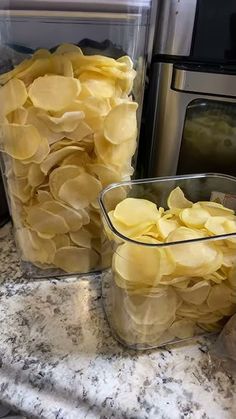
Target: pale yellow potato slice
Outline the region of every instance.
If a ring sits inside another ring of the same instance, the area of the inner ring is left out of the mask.
[[[85,65],[80,68],[75,70],[75,74],[79,77],[83,72],[90,71],[96,72],[108,78],[112,78],[115,79],[121,88],[125,93],[129,94],[128,87],[132,86],[132,83],[136,75],[136,71],[135,70],[123,71],[127,68],[125,63],[120,63],[116,61],[116,65],[112,67],[110,66],[100,66],[100,67],[93,65]]]
[[[93,239],[98,239],[100,243],[101,242],[102,226],[100,216],[95,210],[89,212],[90,220],[89,218],[89,223],[87,223],[86,228],[90,233],[92,235]]]
[[[46,240],[38,237],[36,233],[27,228],[16,229],[16,240],[18,244],[21,251],[21,255],[23,260],[31,262],[35,264],[36,263],[48,264],[52,262],[56,251],[56,247],[54,243],[50,240]]]
[[[51,52],[49,50],[45,49],[41,48],[43,49],[39,49],[35,51],[33,55],[33,59],[43,58],[47,58],[51,57]]]
[[[160,254],[160,279],[165,278],[166,276],[174,274],[174,272],[176,268],[176,262],[172,256],[171,253],[168,248],[158,248],[158,250]]]
[[[83,173],[78,176],[72,179],[66,180],[61,187],[58,193],[59,198],[74,208],[78,210],[85,208],[97,198],[100,191],[102,187],[100,182],[92,176],[87,173]]]
[[[60,234],[53,237],[53,242],[55,243],[56,249],[57,250],[63,247],[69,247],[70,245],[70,239],[68,235],[64,234]]]
[[[196,204],[198,205],[202,206],[201,207],[209,212],[211,216],[215,217],[216,216],[228,217],[233,216],[234,218],[234,212],[233,210],[223,206],[224,205],[211,201],[200,201]]]
[[[104,135],[107,140],[113,144],[118,145],[129,140],[129,139],[133,138],[137,136],[137,123],[136,112],[138,105],[134,102],[129,102],[117,106],[112,109],[105,118],[104,123]]]
[[[185,198],[183,191],[179,188],[181,187],[177,187],[171,191],[167,200],[167,204],[170,210],[174,209],[180,210],[186,208],[191,208],[193,204],[192,202]]]
[[[198,276],[210,274],[220,268],[223,260],[222,252],[212,243],[204,241],[188,243],[183,243],[185,240],[200,239],[204,237],[204,233],[198,230],[194,230],[186,227],[179,227],[179,228],[170,233],[166,240],[168,243],[179,242],[175,245],[170,246],[169,251],[176,262],[176,267],[178,276],[189,274],[192,276]]]
[[[227,274],[225,274],[222,270],[223,264],[221,268],[217,271],[210,273],[212,274],[204,275],[204,279],[213,281],[215,283],[219,283],[219,284],[223,281],[227,279]]]
[[[92,133],[96,133],[101,135],[103,131],[104,122],[104,118],[106,118],[99,115],[98,116],[90,117],[86,117],[86,122],[90,128],[92,132]]]
[[[95,72],[88,71],[81,74],[79,78],[83,88],[84,87],[85,87],[90,95],[90,96],[94,96],[99,98],[103,97],[104,98],[109,98],[115,96],[116,91],[116,87],[114,79],[108,78],[102,75]]]
[[[47,57],[34,57],[25,64],[25,68],[18,68],[18,65],[15,70],[16,74],[15,77],[22,80],[28,87],[33,81],[41,76],[52,74],[58,74],[67,77],[73,77],[73,69],[72,65],[70,61],[67,57],[63,56],[51,56]],[[14,73],[6,74],[4,77],[10,79]]]
[[[227,308],[233,302],[232,300],[231,293],[231,289],[228,287],[223,283],[212,286],[210,291],[207,300],[208,307],[213,311],[219,310],[225,308]]]
[[[49,200],[51,201],[47,201],[41,204],[41,208],[45,209],[50,212],[54,214],[58,215],[64,219],[67,225],[68,225],[71,232],[75,232],[81,228],[84,223],[83,222],[83,217],[76,211],[62,203],[54,200]]]
[[[180,219],[186,226],[196,228],[204,228],[204,226],[208,219],[211,217],[209,212],[203,208],[199,205],[194,204],[191,208],[186,208],[180,212],[179,217]]]
[[[26,178],[28,174],[29,169],[29,165],[23,164],[22,161],[14,159],[9,157],[9,164],[11,167],[15,176],[18,177],[24,177]],[[6,159],[5,162],[6,164]],[[7,164],[8,166],[8,161]]]
[[[41,119],[40,119],[38,115],[40,111],[40,109],[31,106],[28,108],[27,123],[28,124],[30,124],[36,127],[42,137],[46,138],[49,145],[61,140],[65,137],[65,133],[63,132],[55,132],[49,129],[49,128],[45,122]]]
[[[31,207],[27,209],[27,219],[26,217],[27,222],[31,227],[35,231],[44,234],[63,234],[69,232],[70,228],[62,217],[58,215],[52,213],[38,206],[34,206],[36,207]]]
[[[75,130],[79,124],[82,118],[83,120],[84,117],[84,113],[80,111],[68,112],[63,113],[62,116],[54,117],[56,116],[51,116],[47,113],[42,111],[38,113],[38,117],[44,121],[47,125],[49,129],[55,132],[71,132]]]
[[[0,83],[1,85],[5,85],[8,81],[14,78],[17,78],[18,74],[19,74],[24,70],[28,68],[32,64],[33,60],[32,59],[28,59],[23,61],[19,64],[12,70],[6,73],[1,74],[0,77]]]
[[[127,281],[132,282],[144,284],[157,284],[160,279],[160,261],[161,255],[157,248],[138,245],[133,243],[126,243],[119,246],[116,251],[114,255],[113,264],[113,269],[122,277]]]
[[[151,223],[146,221],[141,224],[135,225],[130,227],[119,221],[114,217],[114,211],[110,211],[109,213],[109,217],[112,224],[117,231],[126,237],[133,238],[138,238],[148,233],[149,232],[152,225]]]
[[[30,185],[34,188],[38,186],[44,182],[45,180],[45,176],[43,172],[41,170],[39,165],[35,163],[33,163],[29,166],[28,175],[28,179],[29,185]]]
[[[32,195],[32,188],[29,184],[27,178],[15,178],[11,177],[13,178],[8,178],[8,187],[11,195],[18,198],[22,203],[26,203],[27,202],[31,199]]]
[[[98,255],[92,249],[84,248],[80,248],[73,246],[63,247],[57,250],[54,259],[54,264],[61,269],[68,273],[86,273],[95,267],[98,261]]]
[[[189,319],[181,319],[177,320],[170,326],[169,331],[173,336],[179,338],[179,339],[183,339],[190,338],[194,336],[195,332],[196,325],[195,322]]]
[[[199,306],[193,305],[186,302],[184,302],[177,308],[176,312],[176,316],[188,319],[198,320],[200,317],[200,313]],[[209,311],[208,312],[209,314]]]
[[[67,146],[63,148],[49,154],[46,159],[42,162],[40,166],[43,173],[48,174],[48,173],[52,168],[56,166],[67,156],[79,150],[83,151],[83,148],[82,148],[78,146]]]
[[[97,176],[101,183],[103,187],[106,187],[107,185],[121,181],[121,178],[119,172],[114,169],[113,168],[101,163],[93,163],[95,164],[90,164],[86,167],[89,169],[90,173]],[[119,193],[119,191],[115,189],[115,193]],[[124,195],[123,198],[125,197]]]
[[[145,199],[131,198],[126,198],[117,205],[114,211],[113,216],[115,219],[129,227],[147,222],[147,223],[154,224],[159,220],[160,214],[155,204]]]
[[[15,124],[26,125],[27,123],[28,114],[28,110],[27,109],[23,107],[20,107],[18,108],[9,114],[8,114],[7,118],[9,123],[12,124],[12,123]]]
[[[50,151],[51,153],[57,151],[61,149],[63,149],[68,146],[78,146],[78,143],[67,138],[64,138],[50,145]],[[60,164],[62,164],[61,162]]]
[[[190,283],[191,277],[187,276],[174,277],[174,275],[169,275],[171,276],[166,275],[168,276],[163,276],[160,281],[161,284],[166,285],[170,285],[176,288],[184,289],[188,287],[189,283]]]
[[[149,332],[153,333],[153,331],[157,326],[162,324],[166,325],[169,321],[173,322],[176,310],[178,303],[178,298],[174,291],[170,288],[166,291],[161,292],[154,295],[145,295],[141,296],[135,295],[131,295],[124,297],[124,304],[125,310],[130,317],[130,319],[134,322],[134,326],[137,331],[142,332],[146,334],[148,333],[148,325],[153,326]]]
[[[111,108],[109,100],[107,98],[95,97],[91,96],[81,101],[80,109],[84,112],[86,120],[87,118],[100,117],[104,117],[110,112]]]
[[[70,238],[74,244],[75,243],[77,246],[87,248],[91,248],[91,243],[92,237],[90,233],[90,232],[83,228],[82,228],[78,230],[70,233]]]
[[[157,221],[157,225],[158,231],[160,235],[163,239],[166,239],[170,233],[180,226],[180,225],[177,219],[169,219],[164,216]]]
[[[220,248],[223,254],[223,262],[222,264],[223,266],[231,268],[231,267],[236,266],[236,249],[225,246],[221,246],[221,248]]]
[[[102,163],[103,162],[106,164],[112,165],[120,168],[125,162],[130,161],[135,152],[137,144],[136,143],[136,138],[129,140],[118,145],[112,145],[109,141],[105,139],[103,135],[98,133],[94,135],[95,152],[98,158],[100,158]]]
[[[79,75],[85,71],[94,71],[101,72],[100,68],[122,68],[122,69],[127,67],[127,63],[120,63],[116,60],[112,58],[100,55],[90,55],[92,56],[79,54],[76,52],[72,52],[67,54],[66,55],[71,61],[76,74]]]
[[[50,151],[50,148],[46,137],[42,137],[38,148],[35,154],[32,155],[32,157],[23,160],[22,163],[27,165],[31,163],[33,163],[40,164],[48,155]]]
[[[37,199],[38,203],[42,204],[43,203],[45,202],[53,200],[52,199],[52,194],[51,196],[50,192],[40,189],[38,189],[37,192]]]
[[[73,53],[83,55],[82,49],[77,46],[73,44],[65,43],[61,43],[63,44],[59,45],[53,54],[58,55],[65,55],[69,53]]]
[[[93,131],[87,123],[83,121],[79,121],[79,123],[75,129],[75,130],[70,132],[66,132],[66,137],[71,140],[73,140],[79,142],[83,140],[84,138],[89,136],[94,133],[93,132]]]
[[[188,303],[196,305],[199,305],[203,303],[207,298],[210,291],[211,287],[208,281],[200,281],[192,286],[182,289],[178,289],[178,294],[182,299]]]
[[[119,63],[121,63],[125,64],[124,71],[128,71],[133,69],[133,63],[130,57],[126,55],[127,56],[123,56],[117,59],[118,64]]]
[[[204,324],[206,328],[206,325],[218,322],[220,320],[225,316],[221,314],[220,311],[216,311],[211,313],[199,316],[198,323],[202,328]],[[222,324],[221,327],[222,329]]]
[[[15,79],[11,79],[13,80],[8,81],[4,86],[0,87],[0,104],[1,102],[0,115],[3,116],[7,115],[10,113],[23,106],[27,98],[27,92],[26,88],[24,84],[21,80]]]
[[[10,124],[6,125],[4,124],[0,124],[0,150],[5,152],[14,158],[20,160],[24,160],[33,156],[37,151],[41,141],[41,137],[39,133],[35,127],[31,125],[26,125],[24,126],[16,124]]]
[[[122,90],[123,94],[130,95],[134,87],[134,80],[137,74],[135,70],[133,69],[129,71],[128,71],[123,78],[119,75],[118,78],[119,79],[117,83],[118,87]],[[134,96],[136,97],[137,94],[136,94],[134,90]],[[142,82],[143,81],[139,82],[142,83]]]
[[[32,84],[29,89],[29,96],[34,106],[49,111],[58,111],[63,109],[71,103],[79,95],[80,89],[80,82],[76,79],[62,76],[54,75],[45,75],[45,76],[37,78]]]
[[[91,160],[87,153],[80,150],[79,150],[68,156],[62,161],[61,166],[69,166],[67,165],[77,166],[81,169],[85,168],[89,163],[90,165]]]
[[[220,235],[225,234],[236,233],[236,220],[229,220],[225,217],[219,216],[211,216],[205,224],[205,228],[211,233],[215,235]]]
[[[52,171],[49,176],[49,183],[50,191],[53,196],[56,200],[59,199],[59,191],[64,182],[70,179],[76,178],[79,174],[83,173],[84,170],[79,167],[75,165],[65,165],[57,168]]]

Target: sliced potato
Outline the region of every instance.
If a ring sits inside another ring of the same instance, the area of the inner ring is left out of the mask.
[[[191,286],[183,289],[179,289],[178,291],[178,295],[186,302],[191,304],[198,305],[202,304],[207,298],[211,288],[209,282],[205,281],[201,281]]]
[[[56,251],[54,259],[54,264],[63,270],[68,273],[86,273],[92,270],[96,266],[98,259],[97,254],[92,249],[84,248],[80,248],[73,246],[67,247],[62,247]]]
[[[26,88],[24,84],[21,80],[15,79],[11,79],[13,80],[8,81],[4,86],[0,87],[0,104],[1,102],[0,115],[1,115],[5,116],[23,106],[27,98],[27,92]]]
[[[137,136],[137,126],[136,111],[138,106],[137,103],[131,102],[127,102],[129,103],[124,103],[117,106],[112,109],[106,117],[104,121],[104,134],[106,139],[113,144],[118,145],[131,139]]]
[[[63,159],[74,152],[78,151],[82,151],[84,150],[80,147],[76,146],[66,146],[66,147],[50,153],[47,157],[41,164],[40,166],[43,173],[46,174],[54,167],[60,163]]]
[[[39,165],[34,163],[33,163],[29,166],[28,173],[28,179],[29,185],[30,185],[34,188],[38,186],[44,182],[45,180],[45,176],[41,170]]]
[[[24,125],[24,126],[17,124],[0,124],[0,150],[5,152],[15,159],[22,160],[28,159],[34,155],[38,149],[41,141],[41,137],[39,133],[35,127],[31,125]]]
[[[81,228],[84,223],[83,220],[83,216],[78,212],[69,207],[62,203],[54,200],[48,200],[43,203],[42,202],[41,208],[46,209],[46,210],[63,218],[68,226],[69,226],[70,232],[76,232]]]
[[[91,248],[91,241],[92,237],[90,233],[86,229],[82,228],[81,229],[70,233],[70,237],[73,243],[75,243],[77,246],[87,248]]]
[[[50,212],[45,209],[38,206],[28,208],[27,213],[27,217],[26,219],[28,224],[31,228],[33,230],[40,233],[53,235],[66,233],[70,231],[69,227],[61,216]]]
[[[47,125],[49,129],[55,132],[71,132],[75,130],[79,124],[82,118],[83,120],[84,116],[84,113],[80,111],[68,112],[63,113],[61,116],[51,116],[45,112],[42,111],[38,113],[38,117],[44,121]]]
[[[130,227],[136,225],[146,222],[150,224],[154,224],[160,219],[160,214],[155,204],[149,201],[144,199],[132,198],[126,198],[117,205],[114,211],[113,215],[115,219],[124,224]]]
[[[186,208],[191,208],[193,204],[192,202],[185,198],[183,191],[178,187],[174,188],[169,195],[167,202],[169,209],[175,209],[180,210]]]
[[[60,199],[77,210],[84,209],[96,199],[102,187],[100,182],[92,176],[87,173],[83,173],[72,179],[66,180],[60,188],[58,195]]]
[[[65,108],[79,95],[80,89],[80,84],[78,80],[73,78],[63,76],[55,75],[46,75],[42,77],[38,77],[32,84],[29,89],[29,96],[34,106],[43,109],[47,111],[59,111]]]

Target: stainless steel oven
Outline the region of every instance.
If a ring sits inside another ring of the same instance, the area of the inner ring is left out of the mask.
[[[143,117],[144,122],[141,148],[142,174],[149,176],[161,176],[179,174],[205,172],[218,172],[236,175],[236,4],[235,0],[176,0],[159,0],[158,5],[158,15],[150,77],[149,89],[146,101],[146,112]]]

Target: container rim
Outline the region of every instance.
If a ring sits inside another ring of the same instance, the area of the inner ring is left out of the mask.
[[[185,244],[197,242],[214,241],[221,239],[228,239],[232,237],[236,237],[236,233],[231,233],[200,238],[178,241],[166,243],[147,243],[138,241],[133,239],[126,236],[121,233],[116,229],[111,221],[106,209],[104,202],[104,197],[110,190],[115,189],[120,187],[129,186],[140,184],[146,184],[156,182],[164,182],[172,180],[197,179],[201,179],[209,177],[226,179],[235,182],[235,188],[236,186],[236,177],[229,175],[222,174],[218,173],[202,173],[198,174],[193,174],[172,176],[162,177],[158,177],[138,179],[113,183],[104,188],[100,193],[98,199],[99,205],[103,216],[106,222],[112,233],[120,238],[124,241],[139,245],[140,246],[161,248],[162,247],[167,247],[185,243]]]

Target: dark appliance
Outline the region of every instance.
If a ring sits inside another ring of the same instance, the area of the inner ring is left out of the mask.
[[[149,176],[163,176],[179,174],[205,172],[216,172],[225,173],[236,176],[236,0],[159,0],[156,27],[148,93],[146,97],[146,111],[143,116],[144,124],[139,160],[142,164],[142,174]]]

